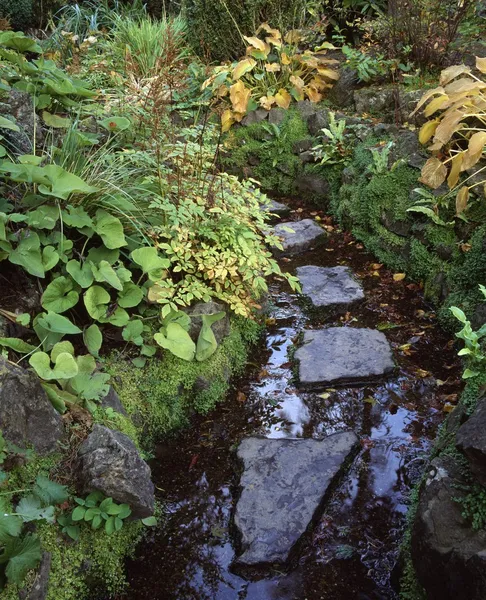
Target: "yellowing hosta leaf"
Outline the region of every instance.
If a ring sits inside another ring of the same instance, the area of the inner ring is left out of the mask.
[[[464,111],[457,110],[446,114],[445,118],[442,121],[437,128],[434,138],[434,142],[442,142],[442,144],[448,143],[452,136],[458,129],[460,124],[464,117]]]
[[[285,41],[290,44],[296,44],[300,42],[302,38],[301,32],[299,30],[295,29],[288,32],[285,37]]]
[[[265,51],[266,47],[267,47],[265,42],[261,40],[257,37],[251,37],[243,36],[243,37],[250,45],[259,50],[264,51]]]
[[[298,76],[293,75],[290,77],[290,81],[298,91],[302,91],[303,90],[305,86],[305,82],[302,78]]]
[[[272,73],[280,72],[281,70],[281,66],[277,63],[265,63],[265,70],[268,72],[274,72]]]
[[[260,26],[257,31],[257,35],[262,29],[273,37],[280,39],[281,39],[281,34],[279,30],[274,28],[271,28],[268,23],[264,22]]]
[[[464,156],[464,152],[460,152],[454,156],[451,162],[451,169],[447,181],[448,185],[450,189],[454,188],[458,182],[460,173],[463,169],[462,170],[462,165]]]
[[[424,114],[427,118],[434,114],[438,110],[450,99],[447,95],[442,95],[433,99],[425,109]]]
[[[287,65],[291,64],[291,60],[289,56],[284,52],[285,53],[282,53],[280,58],[281,62],[283,65]]]
[[[306,86],[305,91],[308,97],[311,102],[315,103],[319,102],[322,98],[322,94],[315,88],[311,86]]]
[[[445,92],[448,94],[454,94],[462,92],[467,92],[486,88],[486,84],[474,80],[470,78],[461,78],[449,84],[445,88]]]
[[[233,113],[230,109],[226,109],[223,113],[221,117],[222,131],[225,132],[229,130],[234,122],[235,122],[234,118]]]
[[[281,48],[282,46],[282,41],[280,38],[274,37],[266,37],[265,40],[268,43],[266,44],[270,44],[276,47],[277,48]]]
[[[426,122],[421,128],[419,134],[419,140],[421,144],[426,144],[433,136],[440,122],[439,118],[431,121]]]
[[[463,170],[467,170],[474,166],[480,159],[483,153],[486,143],[486,131],[481,131],[473,134],[469,141],[468,149],[464,156]]]
[[[456,214],[459,215],[466,209],[468,203],[469,195],[469,190],[468,186],[463,186],[457,194],[456,199]]]
[[[283,88],[281,88],[275,96],[275,100],[278,106],[287,110],[290,105],[291,101],[291,97],[289,93]]]
[[[486,57],[484,58],[476,57],[476,68],[482,73],[486,73]]]
[[[228,87],[225,85],[221,85],[218,89],[216,93],[216,96],[220,97],[224,97],[228,95],[229,91]]]
[[[393,276],[393,280],[397,282],[402,281],[404,278],[405,280],[406,275],[405,273],[395,273]]]
[[[233,84],[230,88],[230,97],[232,105],[234,112],[246,114],[248,104],[251,94],[251,90],[246,88],[243,82],[240,80]]]
[[[270,110],[273,105],[276,101],[275,96],[262,96],[259,100],[260,105],[267,110]]]
[[[242,76],[250,71],[254,68],[257,63],[253,58],[248,57],[241,60],[232,71],[232,75],[234,80],[239,80]]]
[[[319,74],[327,78],[335,81],[339,79],[340,77],[339,73],[336,71],[332,69],[320,67],[318,67],[317,70]]]
[[[431,97],[432,97],[438,94],[442,94],[445,92],[444,91],[443,87],[438,87],[431,90],[428,90],[422,97],[418,103],[415,109],[411,114],[412,117]]]
[[[431,188],[436,189],[445,181],[447,174],[447,168],[439,159],[435,157],[431,157],[424,166],[422,170],[420,181]]]
[[[465,73],[470,75],[471,71],[471,68],[465,65],[456,65],[447,68],[443,70],[440,76],[440,85],[444,86],[457,77]]]

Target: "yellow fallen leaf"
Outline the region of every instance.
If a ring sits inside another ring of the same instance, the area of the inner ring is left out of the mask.
[[[397,273],[393,275],[393,279],[398,282],[403,280],[404,278],[405,280],[406,274],[404,273]]]

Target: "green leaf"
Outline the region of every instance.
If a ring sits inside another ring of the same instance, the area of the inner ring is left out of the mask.
[[[130,318],[128,313],[121,307],[117,307],[115,311],[107,317],[102,317],[98,320],[102,323],[108,323],[114,326],[119,327],[123,327],[128,324]]]
[[[53,384],[49,384],[42,382],[41,384],[55,410],[61,414],[64,414],[66,411],[66,400],[75,403],[77,399],[75,396],[73,396],[64,390],[60,390],[57,386]]]
[[[465,314],[462,310],[457,307],[453,306],[454,307],[450,307],[450,310],[453,314],[461,323],[465,324],[468,320]]]
[[[60,259],[60,257],[58,253],[53,246],[47,246],[43,248],[42,255],[42,262],[44,269],[46,272],[52,269],[56,266]]]
[[[21,499],[15,510],[16,513],[22,518],[24,522],[29,522],[39,520],[46,520],[47,522],[54,523],[55,519],[54,506],[43,507],[40,499],[32,494],[30,494]]]
[[[177,323],[172,322],[167,325],[165,335],[161,332],[154,335],[155,341],[162,347],[168,350],[176,356],[184,360],[189,361],[193,361],[196,351],[196,346],[190,337],[187,331],[185,331],[181,325]]]
[[[117,249],[127,245],[125,238],[122,224],[119,219],[102,209],[96,211],[96,223],[94,228],[96,232],[102,238],[103,242],[108,249]]]
[[[99,351],[102,345],[103,337],[100,328],[95,324],[93,324],[85,330],[83,336],[84,342],[89,352],[94,356],[99,357]]]
[[[123,525],[123,520],[121,519],[117,516],[115,516],[114,526],[116,531],[120,531],[122,529]]]
[[[67,526],[62,530],[67,533],[69,537],[75,541],[78,541],[80,537],[80,530],[79,526],[71,525]]]
[[[71,516],[72,520],[76,522],[84,520],[85,515],[86,513],[86,509],[82,506],[77,506],[73,511]]]
[[[96,281],[101,283],[106,282],[113,287],[119,291],[123,291],[123,286],[115,271],[110,264],[106,260],[102,260],[97,267],[92,263],[91,267]]]
[[[17,125],[12,121],[6,118],[7,117],[0,116],[0,129],[6,129],[11,130],[15,132],[20,132],[20,129],[18,125]]]
[[[102,512],[107,512],[109,515],[108,510],[113,504],[113,499],[110,497],[106,498],[101,502],[101,503],[99,507]]]
[[[44,175],[49,182],[50,186],[42,184],[38,188],[40,193],[62,199],[67,200],[71,194],[91,194],[97,192],[98,188],[90,186],[79,177],[57,165],[48,165],[42,168]]]
[[[79,295],[77,291],[73,290],[73,284],[71,279],[62,276],[53,280],[46,288],[41,298],[41,304],[44,309],[57,313],[63,313],[76,305],[79,299]]]
[[[156,352],[156,348],[153,346],[151,346],[144,344],[141,349],[141,353],[143,356],[152,357],[154,356]]]
[[[61,315],[48,311],[48,313],[41,313],[38,317],[38,321],[41,326],[47,330],[57,333],[66,334],[78,334],[82,331],[67,318]]]
[[[0,32],[0,44],[6,48],[10,48],[16,50],[21,53],[30,52],[40,54],[42,53],[42,49],[39,44],[32,39],[20,32],[6,31]]]
[[[75,282],[83,288],[89,288],[92,284],[94,280],[93,270],[88,262],[83,262],[80,264],[77,260],[72,259],[67,263],[66,268],[67,272],[69,273]]]
[[[60,353],[67,352],[73,356],[75,355],[75,351],[72,343],[68,341],[63,341],[55,344],[51,352],[51,362],[55,362]]]
[[[99,320],[105,316],[107,311],[108,305],[110,301],[110,295],[103,287],[94,285],[88,289],[84,295],[84,301],[88,314],[95,320]]]
[[[170,261],[159,256],[156,248],[152,247],[144,247],[132,251],[130,255],[132,259],[152,281],[156,281],[162,277],[162,271],[170,266]]]
[[[23,523],[21,518],[17,516],[4,514],[4,510],[0,510],[0,543],[4,544],[6,542],[12,537],[16,537],[20,535]]]
[[[129,281],[123,284],[123,289],[118,295],[118,303],[120,307],[126,308],[130,308],[135,307],[139,305],[143,299],[144,295],[143,289],[132,282]]]
[[[30,344],[29,344],[18,338],[0,338],[0,345],[4,347],[10,348],[16,352],[24,354],[30,353],[36,349],[36,347]]]
[[[132,364],[137,368],[141,368],[145,367],[147,360],[146,358],[141,357],[137,357],[133,359],[132,360]]]
[[[48,205],[43,205],[31,211],[27,215],[26,223],[30,226],[36,229],[46,229],[51,230],[55,227],[60,215],[57,207]]]
[[[28,231],[26,236],[22,239],[20,241],[16,248],[9,254],[9,261],[12,263],[20,266],[31,275],[42,278],[45,276],[45,272],[40,249],[40,241],[37,233]]]
[[[139,346],[143,344],[143,339],[141,335],[143,331],[143,322],[140,320],[131,320],[125,327],[122,332],[122,336],[125,341],[134,343]]]
[[[41,558],[42,554],[40,541],[36,535],[28,534],[22,538],[14,538],[8,541],[5,545],[4,555],[10,557],[5,572],[9,583],[20,585],[23,581],[29,570],[36,568]]]
[[[52,114],[44,110],[42,113],[42,117],[44,121],[48,127],[57,128],[69,128],[71,125],[71,120],[67,118],[60,117],[59,115]]]
[[[49,380],[70,379],[74,377],[78,374],[78,366],[73,356],[66,352],[60,353],[56,358],[54,369],[51,368],[51,362],[48,354],[44,352],[38,352],[29,357],[29,363],[34,369],[40,378],[49,381]]]
[[[150,516],[143,519],[142,518],[142,522],[145,526],[152,527],[153,527],[157,525],[157,520],[154,516]]]
[[[69,388],[85,401],[97,401],[108,394],[109,390],[108,382],[110,379],[110,375],[106,373],[96,373],[92,374],[80,372],[78,375],[69,381]],[[79,363],[79,356],[78,358],[78,365]]]
[[[102,245],[101,247],[91,248],[88,253],[87,260],[97,264],[103,260],[106,260],[111,266],[119,259],[120,251],[117,249],[110,250]]]
[[[196,352],[196,360],[200,361],[204,361],[214,354],[218,346],[217,341],[211,328],[211,325],[225,317],[225,312],[223,311],[210,315],[201,315],[202,325],[200,333],[198,337]]]
[[[100,527],[103,521],[102,517],[99,515],[95,515],[92,522],[92,529],[96,530],[97,529]]]
[[[81,229],[86,227],[93,228],[93,222],[91,218],[85,210],[85,209],[80,206],[75,207],[71,206],[67,206],[67,210],[63,211],[63,221],[70,227]]]
[[[31,317],[29,313],[22,313],[17,315],[16,320],[17,323],[27,328],[30,323]]]
[[[115,531],[115,517],[111,516],[107,519],[107,520],[105,524],[105,530],[107,534],[108,535],[112,535]]]
[[[117,516],[121,519],[125,519],[129,516],[131,515],[132,511],[129,505],[127,504],[121,504],[120,506],[119,504],[120,511]]]
[[[98,122],[99,124],[107,130],[111,132],[119,132],[125,130],[129,128],[131,124],[130,120],[124,117],[108,117]]]

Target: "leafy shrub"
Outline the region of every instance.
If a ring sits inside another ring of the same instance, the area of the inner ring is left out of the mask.
[[[419,137],[421,142],[425,144],[432,140],[429,150],[435,154],[423,167],[421,181],[433,189],[439,188],[446,180],[450,190],[456,191],[460,181],[461,173],[467,172],[477,164],[484,154],[486,146],[486,82],[472,73],[472,68],[462,65],[446,68],[440,76],[440,86],[425,93],[417,107],[417,111],[428,102],[424,112],[426,118],[433,117],[422,126]],[[486,177],[468,185],[469,176],[463,183],[456,193],[456,215],[461,216],[468,206],[469,195],[472,188],[485,185]],[[476,64],[480,73],[486,73],[486,59],[478,58]]]
[[[12,29],[16,30],[23,30],[31,26],[33,21],[33,5],[32,0],[0,0],[0,17],[8,19],[10,22]]]
[[[188,24],[189,41],[195,51],[218,62],[235,59],[243,53],[245,45],[243,35],[251,35],[262,22],[269,22],[272,26],[287,30],[298,27],[302,22],[304,14],[304,0],[238,0],[231,2],[224,0],[184,0],[184,11]]]
[[[275,104],[284,109],[289,108],[292,100],[304,100],[307,96],[313,103],[322,100],[324,90],[331,88],[333,82],[339,78],[339,73],[329,67],[338,61],[324,57],[325,48],[334,48],[331,44],[324,44],[319,54],[308,51],[299,54],[298,47],[300,33],[293,31],[289,32],[283,40],[279,30],[273,29],[265,22],[258,29],[254,37],[244,37],[249,44],[246,51],[246,56],[237,62],[216,67],[212,75],[202,85],[203,90],[210,85],[217,102],[222,102],[223,106],[230,105],[222,114],[222,123],[223,131],[227,131],[233,123],[241,121],[246,114],[260,106],[269,111]]]

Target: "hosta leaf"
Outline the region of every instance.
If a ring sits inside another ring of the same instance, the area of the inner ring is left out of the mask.
[[[29,363],[34,369],[40,378],[49,381],[49,380],[70,379],[78,374],[78,366],[73,356],[65,351],[61,353],[56,357],[54,369],[51,368],[51,361],[49,355],[43,352],[38,352],[29,357]]]
[[[196,346],[186,331],[177,323],[172,322],[167,325],[165,335],[161,332],[154,335],[154,338],[157,344],[166,349],[176,356],[187,361],[192,361],[195,355],[196,350]]]
[[[123,226],[119,219],[115,217],[103,209],[99,209],[96,213],[96,223],[94,228],[96,232],[102,238],[103,242],[108,249],[117,249],[127,245],[123,230]]]
[[[45,272],[40,249],[40,242],[38,234],[34,232],[28,232],[26,236],[21,240],[17,246],[9,255],[9,261],[20,266],[31,275],[42,278],[45,276]]]
[[[122,291],[118,295],[118,303],[120,307],[126,308],[130,308],[138,306],[143,299],[144,295],[143,289],[132,282],[128,282],[124,283]]]
[[[464,152],[460,152],[454,156],[451,162],[451,169],[447,181],[448,185],[450,189],[454,188],[457,184],[459,180],[460,173],[462,170],[462,165],[464,156]]]
[[[50,184],[50,189],[47,185],[39,184],[39,191],[43,194],[56,197],[65,200],[67,200],[71,194],[90,194],[98,191],[98,188],[89,185],[76,175],[67,171],[58,165],[48,165],[43,168],[43,172]]]
[[[472,135],[469,141],[468,148],[464,156],[462,170],[467,170],[476,165],[482,156],[485,148],[486,142],[486,131],[479,131]]]
[[[445,181],[447,174],[447,168],[439,159],[435,157],[430,157],[422,169],[421,177],[420,181],[425,184],[434,189],[436,189]]]
[[[23,581],[29,570],[36,568],[41,558],[42,554],[40,540],[32,534],[28,534],[21,538],[17,537],[10,540],[5,544],[4,555],[10,557],[5,572],[9,582],[16,585],[20,585]]]
[[[232,78],[236,81],[245,74],[252,70],[256,65],[257,61],[252,58],[248,57],[241,60],[232,71]],[[262,47],[260,50],[265,50],[266,44],[258,39]],[[244,38],[248,40],[251,38]]]
[[[468,186],[463,186],[458,192],[456,196],[456,215],[459,216],[467,207],[468,202],[469,198],[469,190]]]
[[[481,57],[476,57],[476,68],[482,73],[486,73],[486,57],[480,58]]]
[[[444,86],[454,79],[460,75],[465,74],[471,74],[471,68],[465,65],[456,65],[447,68],[442,71],[440,77],[439,82],[441,86]]]
[[[92,284],[94,280],[93,270],[88,262],[82,262],[81,264],[76,260],[72,259],[67,263],[66,268],[67,271],[78,285],[83,288],[89,288]]]
[[[94,285],[87,290],[84,296],[84,303],[89,315],[95,320],[99,320],[105,316],[107,311],[108,305],[110,301],[110,295],[103,287]]]
[[[287,110],[290,105],[291,101],[291,95],[283,88],[281,88],[275,95],[275,99],[278,106]]]
[[[76,305],[79,299],[79,295],[77,291],[73,290],[73,284],[71,279],[61,276],[54,280],[47,286],[41,298],[41,304],[44,309],[57,313],[63,313]]]
[[[101,348],[103,339],[102,334],[100,328],[95,324],[93,324],[85,330],[83,336],[84,342],[89,352],[94,356],[98,357],[100,348]]]
[[[233,111],[229,109],[227,109],[222,113],[221,118],[222,133],[228,131],[235,122]]]
[[[230,98],[232,106],[234,112],[243,115],[247,112],[248,103],[251,96],[251,90],[245,87],[244,83],[240,80],[233,84],[230,88]]]
[[[26,354],[34,351],[36,347],[30,344],[29,344],[18,338],[0,338],[0,345],[11,349],[19,353]]]
[[[459,128],[460,124],[464,117],[464,113],[459,110],[455,110],[449,113],[448,112],[437,128],[434,138],[434,142],[439,142],[443,144],[448,143],[452,136],[457,130]]]
[[[419,139],[420,143],[425,145],[434,135],[440,121],[439,118],[431,121],[426,122],[421,128],[419,134]]]
[[[152,247],[142,247],[131,252],[130,256],[134,263],[138,265],[144,273],[146,273],[151,281],[156,281],[162,277],[162,271],[170,266],[170,261],[159,256],[156,248]]]

